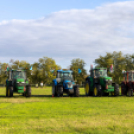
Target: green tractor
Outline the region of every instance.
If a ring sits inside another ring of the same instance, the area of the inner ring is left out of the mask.
[[[119,88],[118,84],[117,84],[113,82],[112,83],[112,78],[107,76],[107,69],[105,68],[94,68],[96,69],[91,69],[90,72],[90,77],[89,75],[86,79],[85,88],[85,92],[87,96],[108,96],[110,92],[113,96],[119,96]]]
[[[8,79],[6,81],[6,96],[8,97],[12,97],[14,92],[17,93],[24,95],[22,96],[30,97],[31,95],[31,87],[26,77],[26,71],[24,70],[9,70],[8,73]]]

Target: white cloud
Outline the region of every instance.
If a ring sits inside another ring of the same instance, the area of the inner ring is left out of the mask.
[[[59,64],[63,67],[67,67],[70,63],[73,58],[80,58],[84,59],[87,64],[86,68],[89,68],[91,63],[100,55],[104,55],[107,53],[105,52],[121,51],[124,53],[132,54],[134,49],[134,1],[128,1],[122,2],[111,3],[98,7],[93,10],[88,9],[80,10],[75,10],[77,9],[56,12],[49,15],[43,18],[35,20],[18,20],[4,21],[0,22],[0,52],[1,62],[9,62],[11,58],[16,59],[25,60],[32,63],[36,61],[44,56],[52,57]]]

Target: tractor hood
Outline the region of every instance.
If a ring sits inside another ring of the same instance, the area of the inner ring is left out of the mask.
[[[64,80],[64,83],[68,83],[72,81],[70,80]]]
[[[26,81],[22,78],[17,78],[16,82],[24,82]]]
[[[106,81],[111,80],[112,80],[112,78],[107,76],[108,77],[104,77],[104,78]]]

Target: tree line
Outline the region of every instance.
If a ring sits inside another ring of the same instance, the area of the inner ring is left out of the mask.
[[[53,79],[56,78],[56,71],[59,69],[61,69],[61,66],[56,64],[55,60],[51,58],[47,57],[43,57],[38,60],[39,61],[32,64],[31,64],[25,61],[21,61],[17,60],[16,61],[12,60],[11,59],[10,64],[6,63],[0,63],[0,84],[5,84],[6,78],[7,80],[6,69],[9,67],[13,69],[25,69],[27,74],[28,79],[31,84],[34,83],[34,84],[43,82],[45,84],[51,84]],[[127,54],[125,55],[121,52],[115,52],[115,51],[112,53],[106,53],[105,56],[101,56],[101,55],[96,59],[94,61],[95,66],[93,67],[106,67],[108,70],[108,76],[112,77],[114,82],[121,83],[123,76],[122,71],[124,70],[128,71],[129,70],[134,70],[134,55]],[[85,68],[86,63],[85,62],[83,59],[76,58],[76,59],[71,60],[71,64],[68,69],[71,69],[73,72],[74,80],[77,82],[75,83],[82,84],[85,80],[85,79],[88,75]],[[113,67],[113,71],[110,71],[110,67],[112,66]],[[78,72],[79,68],[81,71],[81,73]]]

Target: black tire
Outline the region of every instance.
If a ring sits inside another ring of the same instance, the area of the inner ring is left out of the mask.
[[[52,96],[57,96],[56,87],[53,82],[52,87]]]
[[[125,96],[124,95],[126,96],[127,95],[127,91],[126,86],[124,82],[122,82],[121,85],[121,95]]]
[[[74,86],[74,95],[75,97],[79,97],[80,91],[79,92],[79,87],[78,86]]]
[[[25,95],[26,97],[30,97],[31,95],[31,86],[29,85],[26,86],[26,91]]]
[[[58,97],[62,97],[63,95],[63,87],[62,86],[58,86],[57,89],[57,95]]]
[[[127,97],[128,96],[130,97],[133,96],[133,89],[128,89],[127,93]]]
[[[14,87],[11,86],[7,87],[7,94],[5,94],[9,97],[13,97],[13,88]]]
[[[91,90],[90,89],[90,85],[88,81],[86,81],[85,86],[85,92],[86,96],[91,96],[92,94]]]
[[[101,96],[102,94],[101,89],[101,85],[96,84],[94,87],[93,94],[94,97]]]
[[[114,96],[119,96],[119,86],[120,85],[116,84],[114,86]]]

